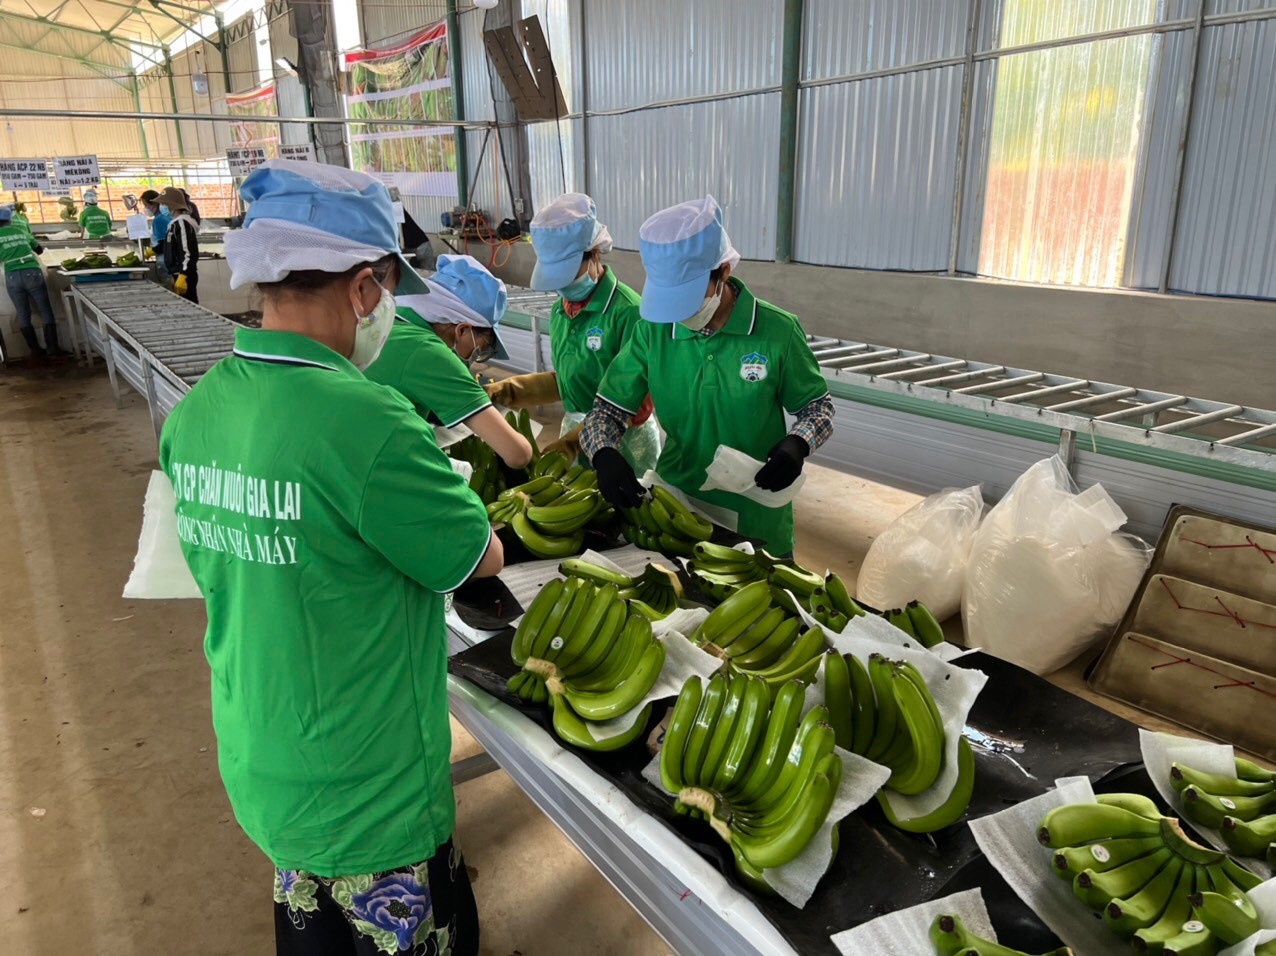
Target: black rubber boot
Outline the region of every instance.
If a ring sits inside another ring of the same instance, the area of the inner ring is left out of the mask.
[[[44,326],[45,340],[45,348],[48,355],[55,357],[68,357],[71,353],[60,347],[56,324],[50,323]]]
[[[44,357],[46,354],[45,349],[41,347],[33,327],[29,326],[25,326],[20,329],[22,335],[28,346],[33,357]]]

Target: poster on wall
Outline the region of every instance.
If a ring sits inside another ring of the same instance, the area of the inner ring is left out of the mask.
[[[55,157],[53,161],[56,182],[62,187],[79,186],[92,186],[99,185],[101,181],[97,158],[94,154],[85,156]]]
[[[252,90],[237,94],[230,94],[226,96],[227,113],[238,118],[231,125],[231,139],[237,148],[259,148],[264,150],[267,158],[277,158],[279,154],[279,124],[267,118],[278,116],[275,82],[271,80]]]
[[[387,50],[356,50],[344,54],[344,64],[350,78],[350,93],[345,96],[346,114],[350,119],[449,120],[454,118],[446,26],[442,20],[403,43]],[[456,197],[457,191],[455,132],[449,127],[378,126],[351,125],[350,134],[352,166],[398,188],[402,195]]]
[[[5,190],[13,191],[20,190],[49,190],[51,186],[47,159],[7,159],[0,161],[0,182]]]
[[[248,175],[255,168],[265,162],[269,158],[266,149],[260,146],[230,148],[226,152],[230,175],[235,178],[241,178]]]
[[[279,158],[289,160],[315,162],[315,152],[313,144],[307,143],[305,144],[280,144],[278,149]]]

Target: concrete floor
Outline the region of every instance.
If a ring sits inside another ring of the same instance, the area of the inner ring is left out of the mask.
[[[208,707],[207,667],[201,652],[204,612],[199,601],[125,601],[119,596],[132,564],[147,478],[155,464],[155,445],[145,405],[130,391],[117,411],[101,366],[94,372],[77,369],[0,371],[0,615],[0,934],[5,953],[41,956],[59,954],[253,954],[271,952],[270,865],[234,824],[217,772]],[[669,950],[502,771],[463,784],[458,790],[458,840],[475,872],[486,953],[498,956],[571,953],[646,956]],[[816,570],[834,569],[853,579],[870,541],[917,497],[814,467],[797,508],[799,559]],[[475,741],[454,724],[454,760],[478,751]],[[1061,673],[1057,681],[1083,693],[1078,666]]]

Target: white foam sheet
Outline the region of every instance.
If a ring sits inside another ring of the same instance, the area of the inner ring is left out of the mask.
[[[1129,956],[1130,944],[1110,931],[1102,920],[1093,918],[1088,910],[1075,896],[1071,884],[1052,874],[1049,851],[1038,842],[1036,832],[1042,818],[1053,808],[1076,803],[1093,802],[1094,794],[1088,778],[1076,777],[1056,780],[1056,789],[997,813],[971,821],[970,828],[979,846],[994,867],[1021,898],[1064,943],[1085,956]]]
[[[1235,775],[1234,748],[1230,745],[1140,729],[1140,746],[1145,767],[1159,794],[1179,817],[1216,849],[1230,852],[1219,831],[1205,827],[1194,821],[1183,812],[1183,803],[1178,792],[1171,784],[1170,769],[1171,763],[1178,763],[1203,772],[1231,777]],[[1272,869],[1265,862],[1248,858],[1236,857],[1237,862],[1265,878],[1272,876]]]
[[[919,794],[907,797],[887,790],[884,795],[897,819],[908,820],[927,815],[942,805],[951,794],[958,780],[958,745],[971,708],[987,681],[987,676],[980,671],[960,668],[914,643],[907,646],[896,643],[893,634],[908,639],[901,631],[881,618],[871,615],[854,618],[840,634],[826,633],[832,646],[841,653],[851,653],[867,666],[870,655],[878,653],[896,660],[904,660],[913,664],[924,678],[942,718],[945,740],[944,765],[935,785]]]
[[[473,474],[473,467],[469,462],[459,459],[454,459],[450,458],[449,461],[452,470],[468,482]]]
[[[664,823],[633,803],[626,793],[597,774],[576,755],[566,750],[541,726],[461,678],[448,675],[449,692],[476,709],[495,729],[508,735],[536,761],[550,770],[643,848],[717,916],[728,922],[761,953],[796,956],[794,949],[748,898],[730,884],[717,868],[689,847]]]
[[[832,862],[832,843],[834,826],[845,817],[870,801],[890,776],[891,770],[837,747],[836,752],[842,764],[842,775],[834,802],[823,825],[802,853],[796,859],[781,867],[762,870],[763,879],[786,901],[799,908],[806,904]],[[823,702],[823,663],[815,680],[807,690],[803,714]],[[659,770],[660,759],[658,754],[644,769],[643,778],[664,793]]]
[[[168,478],[162,471],[156,470],[151,473],[143,505],[143,521],[133,568],[123,590],[123,597],[134,599],[160,599],[203,598],[201,593],[189,570],[181,550],[177,529],[175,493]]]
[[[971,889],[887,914],[831,937],[831,941],[844,956],[917,956],[934,952],[928,933],[933,922],[941,915],[954,915],[960,918],[969,931],[987,940],[997,941],[980,889]]]
[[[706,468],[706,477],[700,491],[723,490],[736,494],[770,508],[777,508],[791,503],[798,495],[806,479],[806,474],[801,474],[788,486],[778,491],[763,489],[756,484],[756,476],[765,463],[729,446],[719,445],[712,460]]]

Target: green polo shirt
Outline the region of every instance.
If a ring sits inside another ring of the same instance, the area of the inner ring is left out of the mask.
[[[233,353],[212,368],[170,414],[160,439],[160,463],[175,488],[178,531],[184,555],[207,603],[205,653],[211,668],[212,714],[222,778],[239,824],[277,866],[332,876],[388,870],[428,858],[453,832],[455,812],[450,780],[444,594],[464,582],[484,556],[491,536],[485,510],[434,443],[432,431],[401,395],[367,381],[346,359],[310,338],[286,332],[240,328]]]
[[[0,259],[6,273],[43,268],[34,250],[35,242],[28,231],[18,224],[11,223],[0,227]]]
[[[86,205],[80,214],[78,221],[80,227],[85,230],[86,238],[95,239],[109,237],[111,230],[111,222],[109,214],[98,206]]]
[[[444,342],[425,319],[412,309],[400,308],[393,328],[378,358],[364,373],[373,382],[391,387],[407,398],[424,419],[451,428],[492,404],[482,386],[477,382],[462,359]]]
[[[13,225],[19,226],[25,231],[28,236],[34,240],[34,236],[29,224],[29,219],[23,214],[14,212],[12,216],[11,221]]]
[[[771,509],[738,495],[718,490],[701,491],[706,469],[720,444],[733,447],[761,461],[787,431],[784,412],[795,413],[829,391],[796,317],[754,297],[739,279],[731,278],[738,297],[726,325],[709,337],[681,326],[639,321],[629,342],[609,368],[599,388],[598,396],[632,414],[649,391],[667,438],[656,469],[662,478],[694,497],[738,512],[740,534],[760,538],[777,554],[793,550],[794,540],[792,505]]]
[[[591,409],[601,381],[607,370],[641,320],[639,314],[640,295],[619,281],[611,269],[607,268],[586,305],[574,318],[568,318],[561,297],[552,307],[550,326],[551,354],[565,411],[585,414]]]

